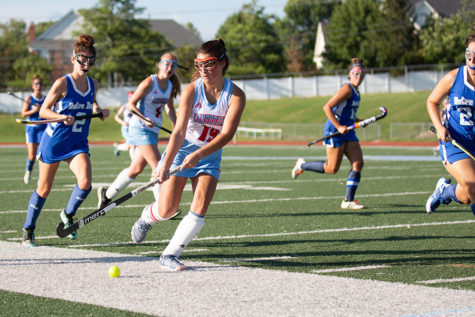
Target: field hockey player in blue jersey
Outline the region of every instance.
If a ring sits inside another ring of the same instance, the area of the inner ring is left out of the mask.
[[[299,158],[291,172],[292,179],[295,179],[305,171],[311,171],[321,173],[334,174],[338,172],[344,154],[350,162],[351,166],[347,179],[347,187],[345,199],[341,203],[341,209],[361,209],[365,207],[355,200],[355,194],[359,184],[364,163],[362,151],[357,137],[354,130],[347,130],[347,127],[360,120],[356,117],[356,113],[360,104],[360,98],[359,87],[363,81],[365,76],[365,67],[362,60],[357,58],[353,58],[349,67],[349,81],[343,84],[335,95],[325,104],[323,108],[328,118],[325,126],[324,135],[326,136],[339,131],[341,135],[328,138],[323,141],[326,147],[327,161],[320,161],[306,162],[303,158]]]
[[[158,166],[158,177],[162,182],[159,200],[154,202],[143,209],[141,216],[132,227],[131,234],[132,240],[136,243],[141,243],[145,238],[152,225],[169,219],[175,212],[179,206],[183,191],[188,179],[192,179],[193,197],[189,212],[181,221],[168,245],[162,253],[159,262],[161,268],[171,271],[180,271],[185,269],[185,265],[178,258],[191,240],[198,235],[205,223],[204,218],[215,192],[220,174],[222,148],[231,141],[237,129],[245,104],[245,93],[224,76],[229,64],[224,42],[219,39],[203,43],[199,48],[194,62],[196,71],[192,77],[193,81],[185,89],[180,99],[179,112],[176,125],[162,159]],[[180,171],[172,175],[168,172],[180,165]]]
[[[71,59],[73,66],[72,72],[56,80],[47,95],[40,111],[40,117],[47,119],[61,119],[62,121],[48,124],[44,133],[38,149],[39,167],[40,171],[37,188],[32,194],[28,204],[28,208],[23,230],[23,246],[35,246],[35,238],[34,231],[36,227],[36,221],[51,190],[55,175],[61,161],[66,161],[76,178],[77,183],[71,194],[68,204],[60,213],[60,217],[67,228],[73,224],[73,217],[79,207],[88,195],[91,189],[92,176],[88,140],[90,119],[75,120],[76,116],[90,115],[94,112],[102,114],[102,121],[110,114],[107,109],[101,110],[96,101],[98,82],[87,76],[95,62],[95,55],[94,40],[92,36],[82,33],[74,44]],[[77,236],[77,232],[75,231],[68,236],[74,240]]]
[[[475,216],[475,159],[475,109],[475,23],[472,28],[472,34],[467,37],[465,43],[465,56],[466,64],[449,72],[441,79],[427,99],[427,109],[433,124],[436,130],[440,145],[440,155],[445,168],[450,175],[456,180],[455,184],[450,185],[452,179],[439,178],[433,193],[426,202],[426,213],[432,213],[442,204],[448,204],[453,201],[462,204],[471,204],[471,209]],[[439,109],[440,105],[447,96],[450,100],[447,109],[446,121],[442,121]],[[456,142],[457,147],[453,142],[449,142],[449,138]]]
[[[38,124],[34,125],[25,125],[25,134],[27,149],[27,156],[25,169],[24,182],[25,184],[29,184],[31,179],[31,174],[36,157],[37,150],[46,126],[42,124]],[[35,74],[32,80],[32,87],[33,93],[27,97],[23,103],[21,113],[22,116],[31,121],[36,121],[42,119],[39,115],[40,108],[44,101],[45,97],[42,93],[43,81],[39,75]]]
[[[176,120],[176,114],[174,106],[174,99],[181,93],[181,84],[178,76],[175,72],[178,65],[176,54],[169,52],[163,54],[157,63],[158,73],[150,75],[140,83],[128,102],[128,109],[133,112],[140,115],[133,115],[129,123],[127,142],[130,146],[135,146],[135,152],[129,167],[121,171],[109,187],[104,186],[98,188],[98,208],[102,208],[105,206],[125,188],[134,181],[137,176],[143,171],[148,164],[151,168],[154,175],[158,163],[162,157],[157,146],[160,128],[163,121],[163,112],[166,111],[174,127]],[[155,196],[157,196],[159,191],[157,183],[153,190]]]

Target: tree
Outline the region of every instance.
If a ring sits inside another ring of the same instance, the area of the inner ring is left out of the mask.
[[[216,38],[221,38],[225,41],[228,55],[231,61],[228,74],[233,75],[256,74],[274,73],[281,72],[285,69],[284,66],[283,49],[272,23],[275,17],[263,13],[263,7],[258,7],[255,0],[248,4],[244,4],[240,11],[228,17],[216,34]]]
[[[326,48],[324,66],[333,69],[337,69],[345,67],[353,57],[363,58],[367,66],[376,67],[386,67],[407,64],[416,61],[418,57],[411,53],[417,43],[413,26],[411,20],[411,7],[406,0],[386,0],[379,2],[372,0],[356,0],[352,1],[346,1],[334,10],[327,26]]]
[[[0,35],[1,33],[0,42],[0,88],[5,89],[8,85],[9,81],[13,79],[15,74],[13,67],[14,64],[17,59],[28,56],[27,37],[25,30],[26,26],[25,22],[12,19],[6,24],[0,24]]]
[[[50,86],[51,82],[50,74],[53,68],[52,66],[47,63],[45,59],[36,54],[31,54],[27,56],[16,60],[13,65],[13,70],[14,74],[12,78],[8,83],[8,87],[11,89],[30,89],[33,75],[37,74],[40,75],[43,80],[44,87]]]
[[[136,0],[100,0],[99,4],[90,9],[79,10],[85,21],[83,26],[84,32],[91,34],[96,39],[97,57],[96,66],[93,70],[93,74],[98,80],[108,82],[110,87],[115,83],[131,80],[135,82],[142,80],[145,74],[157,71],[155,63],[165,51],[172,49],[172,46],[163,35],[150,30],[148,20],[136,19],[135,16],[144,10],[135,6]]]
[[[289,0],[283,9],[287,15],[286,22],[279,24],[279,32],[283,43],[286,43],[285,47],[287,52],[288,65],[293,65],[292,68],[297,68],[309,70],[315,68],[313,59],[318,23],[323,20],[327,20],[330,16],[338,0],[331,1],[311,0]],[[294,59],[297,55],[301,58],[297,61]],[[298,67],[295,65],[299,62],[302,66]]]

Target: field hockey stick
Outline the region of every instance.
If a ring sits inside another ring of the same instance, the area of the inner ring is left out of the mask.
[[[171,134],[173,132],[169,130],[161,126],[160,126],[153,122],[149,119],[145,117],[141,114],[132,109],[129,111],[138,117],[139,117],[145,121],[152,123],[160,129]]]
[[[24,102],[28,102],[30,104],[32,103],[27,101],[27,100],[22,98],[18,96],[12,91],[8,91],[8,95],[10,95],[17,99],[18,99]]]
[[[53,123],[58,122],[65,121],[65,119],[49,119],[34,121],[32,121],[24,119],[16,119],[16,122],[20,124],[42,124]],[[77,120],[88,119],[92,118],[101,117],[103,116],[102,111],[101,113],[97,113],[88,115],[83,115],[74,117],[76,121]]]
[[[63,238],[99,217],[104,215],[111,210],[116,207],[140,193],[160,182],[160,178],[158,178],[142,186],[111,202],[107,205],[89,214],[83,218],[76,222],[68,228],[64,228],[65,226],[64,222],[59,222],[56,228],[56,232],[59,238]],[[174,174],[180,170],[181,166],[179,166],[168,172],[168,176]]]
[[[468,156],[474,160],[475,160],[475,157],[467,150],[461,145],[449,136],[446,136],[446,141],[450,143],[458,148],[468,155]],[[430,130],[430,131],[437,135],[437,131],[435,127],[431,125]]]
[[[355,129],[360,127],[364,127],[374,122],[383,118],[387,115],[387,110],[386,108],[381,106],[380,108],[381,114],[374,116],[358,122],[352,125],[347,127],[347,131]],[[329,138],[340,135],[343,133],[337,132],[331,134],[321,138],[315,140],[307,144],[308,148],[314,144]]]

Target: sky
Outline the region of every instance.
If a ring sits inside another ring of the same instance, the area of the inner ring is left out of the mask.
[[[249,0],[228,0],[224,1],[220,0],[174,0],[170,1],[156,0],[137,0],[136,7],[146,8],[140,18],[161,19],[172,19],[183,25],[190,21],[199,32],[202,40],[205,41],[213,39],[219,28],[229,16],[236,12],[241,8],[243,4],[252,2]],[[76,1],[60,0],[0,0],[0,23],[6,23],[12,18],[25,21],[27,25],[31,22],[35,23],[58,20],[72,9],[89,9],[98,4],[100,0],[80,0]],[[257,4],[264,7],[264,14],[274,14],[280,17],[285,15],[283,9],[288,0],[257,0]]]

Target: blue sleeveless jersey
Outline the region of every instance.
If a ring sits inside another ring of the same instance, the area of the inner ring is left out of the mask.
[[[90,123],[91,119],[75,120],[72,125],[65,125],[64,122],[49,123],[43,135],[38,151],[38,155],[43,162],[48,163],[57,162],[74,156],[80,153],[88,153],[88,138]],[[67,91],[65,97],[61,99],[53,106],[52,110],[61,114],[73,116],[88,115],[92,115],[95,89],[92,79],[87,76],[88,89],[84,94],[76,88],[74,80],[68,75],[66,75],[67,85]]]
[[[458,69],[458,71],[452,87],[449,93],[449,99],[450,105],[447,112],[446,126],[453,139],[473,153],[475,153],[475,116],[475,87],[470,84],[467,79],[467,66],[463,66]]]
[[[29,105],[28,110],[32,110],[33,109],[33,105],[39,104],[41,108],[41,106],[43,103],[45,99],[45,96],[42,97],[42,99],[37,99],[32,95],[30,95],[31,104]],[[42,120],[42,119],[39,115],[39,111],[29,116],[27,116],[27,119],[31,121],[35,121]],[[43,124],[43,128],[45,127]]]
[[[45,123],[33,125],[25,125],[25,135],[26,143],[40,143],[44,131],[46,127]],[[29,105],[28,110],[32,110],[33,106],[37,104],[42,105],[45,99],[45,95],[41,99],[37,99],[32,95],[30,95],[31,104]],[[37,121],[42,119],[39,115],[39,111],[32,115],[25,117],[31,121]]]
[[[349,126],[355,124],[356,114],[360,104],[360,96],[357,90],[349,83],[345,83],[344,85],[349,85],[352,90],[352,96],[348,99],[333,107],[333,111],[339,123],[343,125]],[[328,118],[327,125],[329,121],[332,127],[333,125]]]

